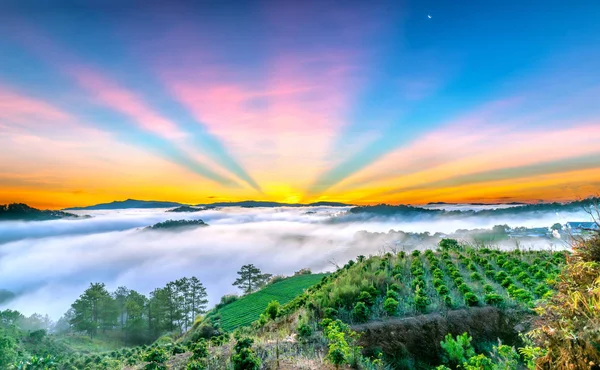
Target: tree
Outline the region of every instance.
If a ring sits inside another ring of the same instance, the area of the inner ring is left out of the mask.
[[[124,330],[125,330],[125,340],[139,343],[143,337],[143,333],[146,328],[146,321],[147,317],[143,314],[147,311],[145,309],[148,303],[148,299],[143,295],[133,290],[129,290],[125,302],[125,309],[124,309],[126,318]]]
[[[541,303],[535,310],[538,315],[534,329],[529,334],[534,340],[537,345],[543,348],[544,354],[537,357],[536,368],[569,369],[576,369],[593,368],[591,364],[600,364],[600,336],[598,330],[600,326],[600,233],[595,233],[591,238],[577,240],[573,248],[573,253],[567,257],[567,262],[558,278],[555,286],[556,292],[546,301]]]
[[[551,230],[559,231],[562,230],[562,225],[560,223],[556,223],[551,226]]]
[[[98,329],[106,330],[113,327],[116,323],[118,312],[114,300],[103,283],[91,283],[90,286],[72,305],[74,312],[74,317],[69,321],[75,330],[85,332],[92,338],[97,334]]]
[[[198,314],[202,314],[206,311],[206,307],[208,303],[206,289],[197,277],[192,277],[189,281],[189,290],[188,292],[191,317],[191,321],[193,322]]]
[[[5,334],[3,329],[0,328],[0,368],[7,369],[12,365],[17,358],[17,347],[15,339],[11,336]]]
[[[241,266],[241,270],[236,273],[240,276],[232,285],[239,287],[246,294],[251,293],[257,289],[265,285],[266,283],[272,276],[271,274],[263,274],[260,269],[259,269],[252,264]]]
[[[129,289],[123,286],[119,286],[113,294],[116,304],[118,308],[118,312],[120,324],[120,328],[123,330],[125,326],[125,321],[126,315],[125,306],[127,298],[129,294]]]

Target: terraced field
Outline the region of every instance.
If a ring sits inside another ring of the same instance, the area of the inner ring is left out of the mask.
[[[537,300],[551,293],[551,285],[565,260],[565,252],[516,250],[512,251],[503,251],[485,248],[473,248],[457,245],[452,248],[442,248],[436,251],[428,250],[423,253],[418,251],[408,254],[402,252],[397,255],[390,254],[368,258],[360,257],[355,261],[350,261],[344,268],[329,276],[308,300],[320,312],[331,310],[329,314],[351,323],[359,323],[387,316],[409,316],[473,306],[491,306],[531,308]]]
[[[238,300],[217,310],[210,313],[208,317],[220,317],[220,323],[222,328],[226,331],[231,331],[238,327],[248,325],[259,318],[260,315],[271,301],[275,300],[279,301],[282,305],[290,301],[304,292],[304,290],[319,282],[327,274],[313,274],[309,275],[304,275],[294,276],[270,285],[259,291],[245,296]]]

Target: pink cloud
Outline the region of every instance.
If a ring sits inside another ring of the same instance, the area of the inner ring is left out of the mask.
[[[185,136],[174,123],[163,117],[154,111],[141,100],[135,93],[120,86],[100,73],[84,67],[71,67],[69,70],[70,75],[84,88],[91,94],[98,98],[101,102],[113,109],[126,115],[135,121],[142,128],[170,139],[177,139]]]

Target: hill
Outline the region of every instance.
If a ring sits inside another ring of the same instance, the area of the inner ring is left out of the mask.
[[[156,208],[190,207],[182,203],[163,201],[149,201],[130,199],[123,201],[116,201],[89,206],[65,208],[65,210],[103,210],[126,209],[143,208],[141,209]],[[196,207],[201,207],[208,209],[219,207],[242,207],[246,208],[265,207],[307,207],[316,206],[335,207],[352,206],[348,204],[336,202],[327,202],[323,201],[305,204],[272,202],[268,201],[260,201],[249,200],[237,202],[219,202],[193,205]]]
[[[485,209],[481,210],[454,210],[450,211],[439,209],[431,209],[406,205],[395,205],[383,204],[363,206],[357,206],[350,209],[345,215],[338,217],[339,221],[346,219],[351,220],[355,217],[394,217],[417,218],[450,217],[465,217],[476,216],[480,217],[495,216],[505,216],[529,214],[534,214],[564,212],[578,212],[590,207],[593,207],[600,202],[600,198],[593,198],[563,203],[556,202],[521,205],[517,207]],[[441,202],[429,204],[443,204],[445,204]]]
[[[282,305],[287,303],[301,294],[307,289],[321,281],[328,274],[308,274],[306,275],[299,275],[290,277],[267,286],[259,291],[247,295],[233,302],[222,307],[217,308],[207,314],[206,318],[220,323],[220,327],[226,331],[231,331],[242,326],[246,326],[259,319],[260,314],[262,314],[269,303],[274,300],[278,301]]]
[[[122,201],[115,201],[108,203],[104,203],[90,206],[78,207],[67,208],[64,210],[111,210],[115,209],[154,208],[170,208],[182,206],[185,204],[175,202],[155,201],[149,201],[129,199]]]
[[[265,201],[261,201],[247,200],[248,201],[232,202],[219,202],[207,204],[199,204],[195,206],[231,207],[237,207],[250,208],[267,207],[265,208],[274,207],[311,207],[315,206],[334,207],[339,207],[350,206],[349,204],[334,202],[319,202],[303,204],[299,203],[285,203]]]
[[[197,212],[202,211],[208,209],[206,208],[199,208],[187,206],[184,205],[179,207],[167,210],[166,212],[181,213],[186,213]]]
[[[83,217],[74,214],[61,211],[47,210],[40,210],[21,203],[11,203],[13,204],[0,205],[0,221],[14,220],[35,221],[52,220],[68,218],[78,218]]]
[[[187,228],[205,227],[209,225],[204,222],[205,221],[199,220],[165,220],[167,221],[160,222],[146,228],[148,230],[169,230]]]

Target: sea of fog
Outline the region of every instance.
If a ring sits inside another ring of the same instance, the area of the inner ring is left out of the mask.
[[[46,313],[56,320],[91,282],[104,282],[111,291],[120,286],[126,286],[146,294],[170,281],[186,276],[197,276],[207,288],[211,305],[216,303],[224,294],[237,293],[232,284],[241,265],[252,263],[268,273],[289,275],[302,268],[310,268],[313,272],[332,271],[334,262],[341,265],[358,255],[376,254],[382,252],[382,244],[368,239],[354,237],[358,231],[381,232],[396,230],[411,232],[451,233],[458,229],[490,228],[498,223],[511,226],[548,227],[556,222],[588,219],[586,213],[570,214],[549,213],[535,216],[473,217],[462,219],[416,219],[406,220],[395,218],[355,219],[351,222],[331,222],[332,218],[339,220],[347,209],[343,207],[267,208],[241,208],[233,207],[192,213],[172,213],[162,209],[144,209],[105,211],[75,211],[93,217],[85,219],[27,222],[0,221],[0,289],[7,289],[19,295],[1,308],[16,309],[28,315],[35,312]],[[143,228],[168,219],[201,219],[211,226],[179,231],[150,231]],[[548,245],[542,243],[531,247],[543,248]]]

